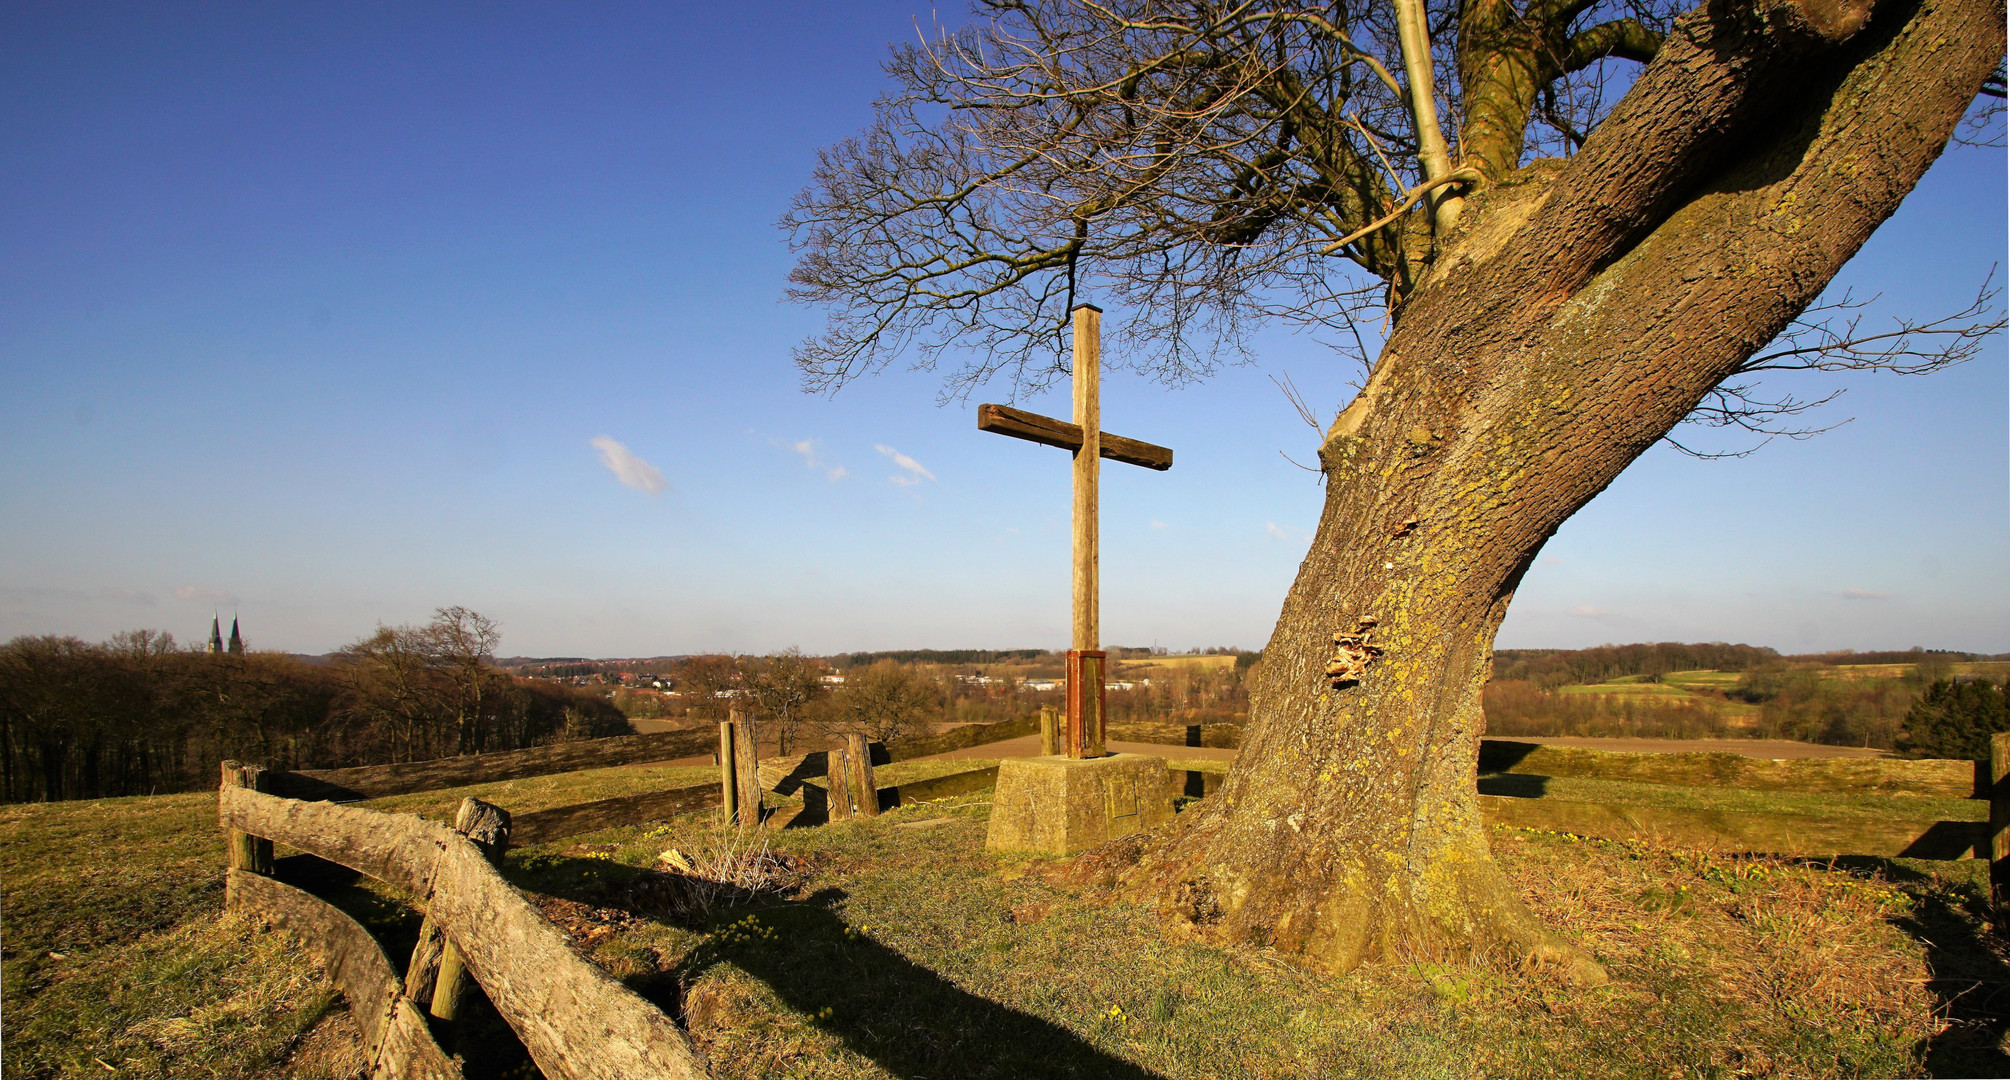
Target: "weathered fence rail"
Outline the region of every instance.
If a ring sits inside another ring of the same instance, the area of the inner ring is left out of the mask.
[[[499,874],[482,848],[448,827],[413,816],[283,797],[228,783],[219,791],[220,825],[234,833],[274,841],[387,882],[416,898],[457,958],[518,1035],[538,1067],[552,1080],[599,1080],[703,1077],[706,1070],[670,1018],[603,970],[573,953],[565,935]]]
[[[309,893],[253,871],[229,868],[226,881],[226,908],[252,916],[301,940],[324,964],[346,999],[364,1037],[363,1055],[369,1075],[420,1080],[462,1080],[461,1068],[435,1043],[424,1017],[407,997],[391,963],[370,933],[346,913]]]

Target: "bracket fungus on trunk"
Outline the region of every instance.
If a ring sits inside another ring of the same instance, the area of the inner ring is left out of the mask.
[[[1369,641],[1378,620],[1375,616],[1360,616],[1353,631],[1336,633],[1333,638],[1336,648],[1335,653],[1324,672],[1333,689],[1341,689],[1361,683],[1367,669],[1385,651]]]

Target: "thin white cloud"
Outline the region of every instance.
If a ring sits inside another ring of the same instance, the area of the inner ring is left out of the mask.
[[[591,440],[591,445],[597,449],[602,463],[624,485],[655,496],[668,488],[667,482],[661,471],[632,452],[622,443],[604,434]]]
[[[888,458],[898,467],[904,470],[904,474],[895,474],[889,478],[892,483],[903,487],[916,485],[923,480],[935,481],[936,477],[926,468],[913,458],[885,444],[876,444],[875,448],[879,453]]]
[[[771,441],[774,445],[791,451],[802,457],[806,466],[810,469],[823,472],[829,481],[835,482],[849,476],[848,470],[841,465],[833,466],[829,465],[821,459],[816,440],[810,439],[793,442],[777,439]]]
[[[1840,594],[1843,599],[1850,600],[1881,601],[1892,599],[1892,594],[1856,588],[1844,589]]]
[[[174,594],[178,599],[208,604],[235,605],[239,603],[239,598],[236,594],[217,589],[185,585],[175,589]]]
[[[1614,616],[1614,612],[1587,604],[1578,604],[1569,609],[1569,614],[1578,617],[1594,619],[1608,619]]]
[[[99,591],[99,597],[137,606],[148,607],[156,606],[156,600],[152,594],[139,590],[127,588],[104,588]]]
[[[1156,529],[1164,529],[1168,527],[1164,521],[1154,519],[1149,523],[1151,528]]]
[[[1305,539],[1304,534],[1293,528],[1280,525],[1274,522],[1266,522],[1265,526],[1267,534],[1274,539],[1287,542],[1300,542]]]

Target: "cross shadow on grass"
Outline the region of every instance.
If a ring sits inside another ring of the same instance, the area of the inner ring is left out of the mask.
[[[1158,1075],[1103,1051],[1063,1026],[970,992],[848,925],[836,909],[846,897],[839,889],[824,889],[801,901],[768,897],[713,909],[705,918],[676,920],[692,929],[710,930],[710,941],[684,958],[670,978],[636,989],[694,1028],[742,1023],[744,1018],[702,1015],[708,1002],[691,988],[710,970],[726,963],[764,982],[788,1006],[888,1072],[903,1078],[1096,1078],[1100,1080],[1158,1080]],[[608,863],[542,857],[534,887],[564,899],[625,910],[646,918],[669,922],[661,910],[633,899],[648,892],[632,887],[649,873]],[[676,1001],[670,982],[689,995]],[[597,871],[590,886],[581,870]]]
[[[2010,1077],[2010,1057],[2000,1047],[2010,1028],[2010,959],[2003,941],[1986,928],[1993,919],[1985,894],[1970,886],[1953,891],[1941,889],[1916,893],[1912,908],[1892,919],[1893,924],[1926,947],[1929,984],[1949,1025],[1943,1032],[1927,1041],[1922,1057],[1928,1075],[1939,1077]],[[1833,866],[1860,872],[1875,871],[1894,883],[1919,883],[1928,876],[1887,858],[1849,857],[1834,861]]]

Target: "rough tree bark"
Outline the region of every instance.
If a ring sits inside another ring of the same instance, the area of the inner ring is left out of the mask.
[[[833,308],[828,330],[797,350],[809,387],[832,388],[919,343],[925,367],[945,348],[979,357],[950,381],[965,388],[1001,372],[1037,385],[1041,352],[1082,288],[1122,306],[1133,362],[1173,381],[1206,373],[1208,330],[1271,316],[1319,326],[1350,322],[1370,294],[1384,298],[1394,326],[1364,391],[1335,421],[1320,450],[1327,505],[1257,673],[1243,751],[1222,790],[1168,829],[1089,857],[1161,902],[1172,924],[1224,941],[1264,943],[1343,972],[1368,958],[1496,951],[1557,961],[1585,981],[1603,977],[1596,962],[1538,924],[1492,863],[1476,808],[1475,767],[1492,641],[1522,574],[1558,526],[1685,417],[1767,415],[1734,379],[1769,366],[1752,358],[1803,313],[1937,158],[1980,90],[2000,94],[2004,0],[1712,0],[1666,24],[1662,6],[1563,0],[1395,0],[1392,6],[1219,0],[976,0],[982,24],[897,52],[889,69],[904,89],[881,102],[865,135],[828,150],[785,223],[802,253],[791,295]],[[1922,363],[1815,332],[1854,365],[1920,372],[1973,353],[1969,345]],[[1574,76],[1615,57],[1649,63],[1616,107]],[[1559,130],[1566,159],[1528,162],[1534,121]],[[1449,159],[1432,107],[1435,76],[1460,127]],[[1985,328],[1951,329],[1958,318],[1924,325],[1972,344]],[[1432,37],[1457,39],[1448,56],[1432,57]]]
[[[1494,865],[1480,824],[1474,780],[1492,643],[1517,583],[1548,537],[1814,299],[1933,163],[2004,49],[2002,3],[1990,0],[1766,0],[1756,5],[1715,0],[1682,17],[1632,90],[1574,158],[1512,170],[1475,198],[1405,307],[1366,388],[1334,423],[1319,453],[1328,488],[1323,516],[1257,672],[1244,748],[1219,794],[1183,816],[1175,832],[1131,849],[1130,884],[1160,893],[1169,920],[1216,940],[1267,944],[1342,972],[1367,959],[1494,950],[1558,962],[1583,981],[1603,979],[1599,965],[1536,921]],[[1356,641],[1336,662],[1336,632]],[[1501,123],[1478,109],[1470,123]]]

